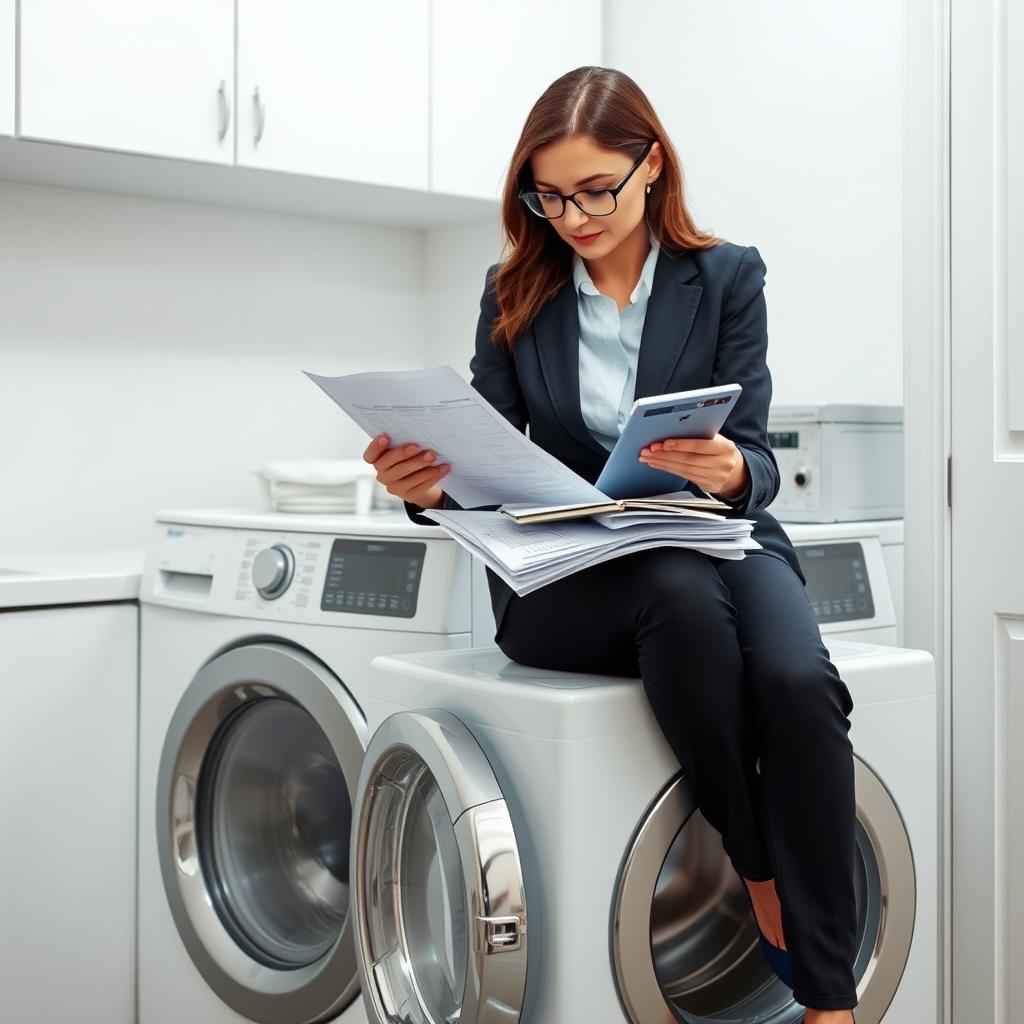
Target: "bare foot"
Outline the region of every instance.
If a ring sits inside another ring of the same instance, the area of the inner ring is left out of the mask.
[[[813,1009],[805,1007],[804,1018],[804,1024],[855,1024],[853,1013],[850,1009],[828,1010]]]
[[[773,878],[766,881],[756,881],[746,880],[759,927],[769,942],[782,950],[786,950],[781,919],[781,907]],[[808,1024],[812,1024],[811,1018],[807,1018]],[[844,1019],[841,1024],[849,1024]],[[827,1024],[833,1024],[830,1020]]]

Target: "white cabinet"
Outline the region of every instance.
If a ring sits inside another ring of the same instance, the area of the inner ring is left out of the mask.
[[[503,180],[527,114],[543,91],[557,78],[581,65],[601,65],[602,3],[598,0],[563,0],[555,5],[545,0],[524,0],[514,5],[481,3],[477,0],[435,0],[432,6],[431,103],[431,190],[490,199],[500,198]]]
[[[21,3],[20,86],[21,117],[20,132],[23,137],[230,164],[234,159],[234,4],[231,0],[37,0]]]
[[[16,23],[15,0],[0,0],[0,135],[13,135],[15,128],[15,27]]]
[[[3,842],[0,848],[0,904],[3,924],[0,934],[0,1017],[5,1021],[64,1021],[79,1024],[130,1024],[134,1019],[135,939],[135,846],[138,607],[128,602],[0,612],[0,806],[3,812]]]
[[[428,0],[406,0],[382,7],[331,0],[293,0],[285,6],[274,0],[238,0],[238,164],[405,188],[426,189],[428,169]]]

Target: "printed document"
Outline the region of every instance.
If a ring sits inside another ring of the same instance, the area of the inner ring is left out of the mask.
[[[442,489],[464,508],[515,502],[545,505],[608,501],[602,492],[527,438],[451,367],[446,365],[422,370],[357,373],[338,377],[324,377],[303,371],[371,437],[387,432],[392,447],[414,442],[437,453],[433,464],[448,463],[452,467],[441,481]]]

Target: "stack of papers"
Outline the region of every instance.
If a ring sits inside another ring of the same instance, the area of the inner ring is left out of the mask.
[[[639,522],[610,531],[605,523],[586,520],[520,525],[495,511],[463,511],[425,509],[422,515],[433,520],[504,580],[520,596],[592,565],[648,548],[662,546],[688,547],[718,558],[737,559],[745,557],[746,550],[761,548],[760,544],[750,536],[752,521],[744,519],[721,520],[716,525],[703,520],[668,525]]]
[[[688,547],[716,557],[735,559],[760,546],[751,536],[754,520],[725,517],[710,510],[723,505],[708,496],[682,492],[661,495],[663,506],[630,506],[600,491],[522,433],[449,365],[424,370],[356,373],[332,378],[306,374],[371,437],[387,432],[392,448],[412,442],[436,452],[435,464],[448,463],[452,468],[443,478],[443,489],[463,510],[427,509],[423,513],[488,566],[521,596],[571,573],[609,559],[656,546]],[[595,506],[595,512],[585,517],[519,524],[511,513],[538,505],[532,511],[550,512],[575,506]],[[505,510],[483,511],[478,506],[501,506]],[[621,510],[596,512],[597,508]]]

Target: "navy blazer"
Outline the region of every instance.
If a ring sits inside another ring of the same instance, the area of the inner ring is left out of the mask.
[[[675,257],[660,249],[641,336],[634,399],[734,382],[744,389],[720,432],[738,446],[749,470],[749,486],[724,515],[754,519],[753,535],[766,554],[786,561],[806,585],[794,549],[778,522],[765,508],[776,496],[780,481],[778,467],[767,438],[767,421],[772,387],[766,360],[767,316],[763,290],[766,269],[757,249],[726,242],[711,249],[686,251]],[[581,412],[578,359],[578,306],[572,278],[542,307],[532,323],[517,337],[511,354],[491,343],[489,330],[498,313],[493,284],[497,263],[487,269],[477,328],[475,353],[470,362],[471,384],[503,415],[537,444],[591,483],[597,480],[609,453],[588,430]],[[513,590],[489,568],[487,574],[498,636]],[[405,502],[406,512],[415,523],[435,525],[415,503]],[[446,494],[443,508],[462,508]]]

